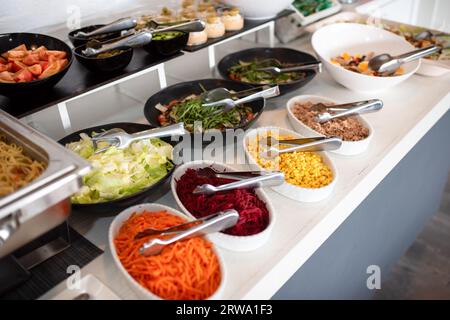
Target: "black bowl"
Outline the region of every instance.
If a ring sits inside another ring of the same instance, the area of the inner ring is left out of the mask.
[[[264,59],[273,58],[277,59],[283,63],[290,64],[298,64],[317,61],[315,57],[307,53],[287,48],[252,48],[227,55],[218,63],[218,69],[222,77],[226,79],[230,79],[228,70],[233,66],[238,64],[241,61],[251,61],[255,59]],[[279,84],[280,91],[280,95],[284,94],[295,89],[297,89],[305,85],[315,77],[317,71],[311,70],[306,70],[304,78],[284,84]],[[258,83],[249,83],[254,86],[262,86]],[[234,81],[240,83],[248,83],[235,80]]]
[[[47,49],[52,50],[65,51],[67,55],[68,64],[59,72],[47,78],[28,82],[12,83],[0,83],[0,94],[7,96],[24,95],[43,91],[51,88],[64,77],[72,63],[73,59],[72,51],[66,43],[56,38],[47,35],[30,33],[8,33],[4,34],[0,34],[0,53],[3,53],[24,43],[28,49],[33,46],[34,47],[45,46]]]
[[[153,55],[168,56],[173,55],[181,51],[187,44],[189,36],[189,33],[181,31],[176,31],[183,33],[179,36],[175,37],[171,39],[163,40],[153,40],[148,44],[142,47],[150,54]]]
[[[90,70],[94,72],[99,72],[103,73],[108,72],[114,72],[119,71],[123,69],[128,66],[131,61],[133,54],[133,49],[129,47],[127,48],[121,48],[122,52],[113,56],[104,58],[88,57],[82,54],[82,50],[86,49],[86,45],[82,45],[74,49],[74,54],[77,60],[85,67]]]
[[[104,26],[104,24],[101,24],[97,25],[93,25],[85,27],[71,31],[68,35],[69,40],[70,40],[74,47],[77,47],[85,44],[90,40],[97,40],[101,42],[113,39],[121,36],[121,31],[119,31],[108,33],[86,38],[87,37],[75,37],[74,35],[80,31],[85,32],[91,32],[103,26]]]
[[[149,123],[153,126],[157,127],[161,127],[157,117],[162,113],[154,107],[159,103],[163,104],[167,104],[173,100],[183,98],[193,94],[200,95],[203,91],[201,86],[207,90],[209,90],[220,87],[228,88],[229,90],[240,91],[249,89],[253,87],[248,84],[235,82],[230,80],[218,79],[201,79],[203,80],[198,80],[180,83],[168,87],[151,96],[147,101],[144,108],[144,114]],[[265,104],[265,99],[259,99],[246,104],[251,107],[255,115],[253,119],[233,129],[221,130],[224,143],[232,143],[235,141],[230,141],[225,138],[227,132],[234,132],[235,129],[247,130],[257,120],[264,110]],[[203,138],[203,133],[194,134],[190,133],[191,139],[198,135],[205,146],[211,142]]]
[[[168,180],[175,169],[175,165],[163,178],[156,183],[134,194],[118,199],[110,201],[92,204],[72,204],[73,209],[79,212],[86,212],[109,216],[114,215],[126,208],[136,204],[155,201],[168,192],[169,190]],[[113,123],[84,129],[71,134],[58,141],[58,142],[64,146],[69,143],[81,140],[80,139],[79,133],[86,133],[90,135],[93,132],[100,132],[114,128],[119,128],[124,130],[128,133],[134,133],[154,128],[152,126],[144,124],[132,123]],[[168,138],[162,138],[164,141],[169,143],[174,146],[176,144]]]

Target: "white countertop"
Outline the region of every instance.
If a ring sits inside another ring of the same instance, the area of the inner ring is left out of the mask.
[[[450,108],[450,75],[438,78],[430,78],[414,75],[405,82],[376,96],[384,101],[383,111],[363,116],[374,128],[375,134],[368,151],[362,155],[354,157],[347,157],[329,154],[334,161],[337,168],[339,177],[334,193],[326,200],[313,204],[307,204],[296,202],[270,190],[267,192],[276,210],[277,222],[268,243],[256,251],[245,253],[238,253],[222,250],[228,275],[223,299],[269,299],[314,253],[409,151]],[[74,227],[97,246],[107,251],[82,269],[83,275],[92,274],[102,281],[124,300],[137,298],[124,282],[113,264],[112,259],[107,247],[107,231],[112,218],[98,218],[87,216],[73,216],[71,222]],[[288,121],[285,106],[288,99],[298,94],[316,94],[343,101],[349,101],[374,97],[353,92],[338,85],[325,71],[303,88],[288,95],[270,100],[266,109],[254,127],[272,125],[292,129]],[[288,45],[303,51],[312,51],[306,38]],[[64,281],[41,298],[51,298],[66,288]],[[170,192],[157,202],[176,207],[173,197]],[[235,51],[241,46],[248,46],[247,42],[235,41],[226,50]],[[202,78],[203,74],[190,74],[190,79]]]

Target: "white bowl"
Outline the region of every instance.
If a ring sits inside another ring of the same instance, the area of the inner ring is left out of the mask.
[[[293,128],[304,137],[310,137],[325,136],[320,133],[312,129],[301,121],[293,114],[292,109],[295,103],[303,103],[307,102],[318,103],[328,103],[339,104],[339,102],[321,96],[311,95],[302,95],[291,98],[288,102],[287,107],[288,117]],[[342,144],[340,148],[330,152],[343,155],[356,155],[365,152],[368,148],[374,134],[373,127],[362,117],[356,114],[355,116],[362,125],[370,130],[367,138],[357,141],[342,141]]]
[[[108,236],[109,246],[114,262],[120,273],[124,278],[129,286],[140,298],[144,299],[161,300],[162,298],[153,293],[139,284],[127,271],[123,266],[118,257],[116,251],[114,240],[124,222],[134,213],[141,213],[145,211],[151,212],[164,211],[186,219],[184,214],[170,207],[164,205],[152,203],[147,203],[133,206],[128,208],[117,215],[112,222],[109,228]],[[213,248],[214,251],[218,259],[221,270],[221,282],[215,293],[208,298],[208,300],[215,300],[220,298],[223,292],[226,281],[227,275],[223,259],[219,252]],[[192,220],[188,218],[187,220]],[[210,240],[207,236],[208,240]]]
[[[316,202],[327,198],[332,194],[338,178],[338,174],[335,166],[331,159],[327,156],[325,152],[318,152],[322,157],[324,162],[331,170],[333,174],[333,179],[331,183],[321,188],[305,188],[293,185],[286,182],[279,186],[270,187],[275,191],[293,200],[301,202]],[[244,135],[243,146],[248,160],[251,167],[257,170],[265,170],[256,161],[247,149],[247,144],[249,140],[256,139],[259,134],[272,130],[277,130],[280,135],[290,135],[296,138],[302,138],[302,136],[296,132],[287,129],[276,127],[262,127],[250,130]]]
[[[275,213],[273,206],[265,192],[261,188],[255,189],[255,194],[265,203],[269,214],[269,223],[265,230],[255,235],[241,236],[230,235],[219,232],[208,235],[212,242],[221,247],[228,250],[241,252],[254,250],[264,245],[269,238],[275,223]],[[215,169],[222,171],[236,171],[233,168],[225,164],[212,161],[202,160],[198,160],[183,164],[175,170],[172,176],[171,183],[172,192],[177,204],[183,212],[191,218],[196,219],[184,206],[180,200],[176,192],[177,180],[185,173],[187,169],[197,169],[211,166]]]
[[[347,70],[343,67],[332,64],[330,59],[346,52],[352,55],[359,54],[365,54],[372,51],[376,54],[388,53],[394,56],[403,53],[416,49],[403,38],[388,31],[372,26],[354,23],[337,23],[325,26],[314,32],[312,39],[312,46],[327,70],[337,82],[352,90],[362,92],[374,92],[381,91],[394,86],[404,81],[417,71],[420,66],[420,59],[403,65],[404,71],[404,75],[385,77],[379,77],[366,75]]]
[[[240,8],[242,11],[245,19],[256,20],[265,19],[269,19],[274,17],[280,12],[284,9],[288,8],[292,1],[293,0],[280,0],[276,1],[272,0],[223,0],[222,2],[226,4],[231,6]]]

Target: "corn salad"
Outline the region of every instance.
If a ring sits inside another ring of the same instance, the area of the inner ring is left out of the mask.
[[[333,179],[333,175],[332,171],[324,162],[320,154],[311,152],[299,152],[283,153],[272,159],[267,159],[259,155],[264,151],[264,145],[259,142],[264,141],[270,136],[279,140],[286,139],[294,139],[294,137],[287,135],[279,135],[272,131],[258,134],[257,138],[252,140],[247,143],[247,148],[253,158],[263,169],[270,170],[281,170],[285,175],[285,180],[290,184],[305,188],[321,188],[331,183]]]

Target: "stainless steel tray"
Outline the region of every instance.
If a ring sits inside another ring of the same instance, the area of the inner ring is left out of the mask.
[[[0,110],[0,134],[5,135],[7,141],[17,144],[23,147],[25,154],[46,164],[46,169],[39,177],[26,186],[10,194],[0,198],[0,258],[16,249],[63,222],[70,215],[70,202],[69,197],[78,190],[82,185],[81,177],[90,170],[90,165],[84,160],[49,138],[4,112]]]

